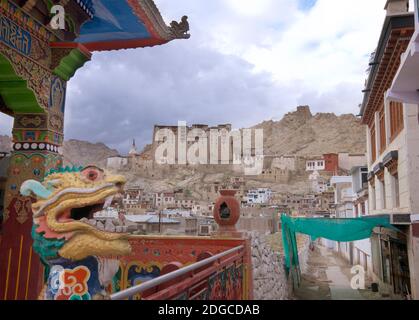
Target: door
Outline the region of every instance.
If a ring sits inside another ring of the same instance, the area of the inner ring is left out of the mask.
[[[392,239],[390,242],[391,256],[391,262],[392,276],[394,292],[396,294],[400,294],[404,296],[411,293],[410,282],[410,273],[408,259],[408,254],[407,247],[406,243]]]

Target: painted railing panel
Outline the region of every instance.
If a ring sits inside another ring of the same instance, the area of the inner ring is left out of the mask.
[[[244,279],[243,274],[244,267],[243,262],[244,254],[241,252],[231,256],[226,259],[208,267],[196,274],[191,275],[185,279],[174,280],[175,284],[163,289],[157,288],[155,293],[151,294],[144,294],[143,299],[148,300],[241,300],[248,294],[243,291],[244,287],[243,282]]]
[[[191,238],[181,237],[176,238],[139,236],[130,240],[133,249],[131,256],[122,258],[119,272],[110,291],[115,293],[149,281],[169,272],[195,263],[242,245],[243,249],[207,266],[201,268],[189,274],[142,293],[134,295],[129,299],[166,300],[210,300],[222,299],[237,300],[253,298],[253,289],[251,273],[250,244],[249,239],[230,239],[195,237]]]

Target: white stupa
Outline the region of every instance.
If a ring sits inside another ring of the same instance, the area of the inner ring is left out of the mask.
[[[137,156],[138,154],[136,147],[135,139],[133,139],[133,143],[128,155],[131,156]]]

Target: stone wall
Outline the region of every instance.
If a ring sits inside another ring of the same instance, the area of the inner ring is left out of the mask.
[[[245,217],[241,216],[236,226],[238,230],[245,231],[257,231],[263,233],[272,233],[273,231],[273,218],[271,217]]]
[[[265,235],[256,232],[252,232],[252,258],[254,286],[254,300],[288,300],[293,299],[293,291],[291,279],[287,278],[284,266],[285,262],[283,254],[279,252],[275,252],[267,241]],[[308,268],[308,258],[311,252],[309,248],[310,242],[308,237],[304,237],[303,243],[299,248],[299,257],[301,273],[306,273]]]
[[[284,267],[284,257],[279,253],[273,251],[267,242],[265,236],[255,232],[252,232],[252,255],[254,295],[254,300],[287,300],[291,296]]]

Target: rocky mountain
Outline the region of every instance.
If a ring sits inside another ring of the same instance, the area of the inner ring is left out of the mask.
[[[296,111],[286,114],[281,121],[266,121],[253,127],[264,130],[264,150],[266,155],[296,155],[305,156],[344,152],[353,153],[366,153],[366,143],[365,130],[359,119],[354,114],[349,114],[338,116],[332,113],[320,113],[313,115],[308,106],[299,106]]]
[[[106,165],[106,158],[119,155],[118,151],[108,148],[105,144],[101,143],[96,143],[96,144],[84,141],[76,140],[70,140],[64,142],[63,150],[64,156],[64,166],[77,166],[96,165],[104,168]],[[0,135],[0,152],[2,151],[11,152],[11,138],[8,136],[4,136]]]
[[[355,153],[366,153],[366,145],[365,130],[359,119],[352,114],[338,116],[332,113],[318,113],[313,115],[308,106],[299,106],[295,112],[288,113],[279,121],[266,121],[255,126],[252,128],[264,129],[264,149],[265,155],[293,155],[308,156],[342,152]],[[93,143],[76,140],[65,141],[63,149],[65,165],[85,165],[92,164],[104,167],[108,157],[117,156],[119,151],[108,148],[104,143]],[[0,136],[0,151],[10,151],[11,143],[10,136]],[[151,145],[147,145],[141,153],[151,153]]]
[[[77,166],[96,165],[100,167],[106,167],[106,159],[109,157],[118,156],[119,154],[118,150],[111,149],[102,143],[98,143],[94,144],[89,142],[76,140],[70,140],[64,142],[63,150],[64,158],[64,165]]]

